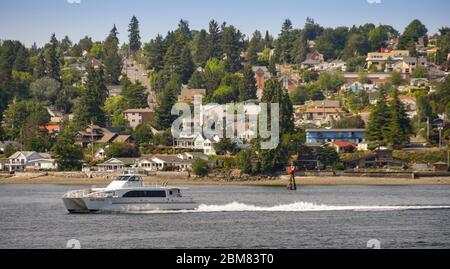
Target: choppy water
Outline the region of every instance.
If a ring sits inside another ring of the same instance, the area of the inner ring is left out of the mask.
[[[115,214],[71,215],[67,214],[60,198],[66,191],[86,188],[81,186],[25,185],[0,186],[0,248],[65,248],[67,241],[73,238],[79,240],[82,248],[365,248],[370,239],[379,239],[382,248],[450,248],[450,186],[306,186],[295,192],[288,192],[284,187],[265,187],[193,186],[184,193],[194,197],[201,205],[198,210],[174,213],[158,212],[142,212],[138,214]]]

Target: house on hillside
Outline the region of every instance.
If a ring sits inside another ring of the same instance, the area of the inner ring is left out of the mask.
[[[307,129],[306,132],[306,142],[309,143],[321,143],[319,144],[334,142],[349,142],[353,144],[358,145],[359,143],[366,142],[365,137],[365,129]]]
[[[123,115],[128,122],[131,128],[136,129],[136,127],[142,124],[145,124],[150,123],[153,121],[155,113],[153,109],[145,108],[147,109],[130,109],[123,111]]]
[[[133,143],[133,138],[128,135],[123,136],[118,134],[121,131],[110,128],[103,128],[96,125],[90,125],[83,131],[79,131],[75,136],[75,143],[85,148],[94,144],[110,144],[118,142],[125,143]]]

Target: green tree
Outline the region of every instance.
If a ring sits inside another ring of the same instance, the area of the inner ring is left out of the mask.
[[[210,168],[209,170],[208,162],[202,159],[195,159],[192,164],[192,171],[196,176],[203,177],[207,176],[209,173]]]
[[[366,128],[366,138],[369,142],[369,147],[372,149],[382,146],[387,146],[385,137],[389,131],[389,126],[391,114],[390,109],[387,104],[386,97],[386,90],[382,87],[381,87],[378,99],[376,104],[373,108],[370,115]]]
[[[136,142],[136,145],[141,146],[147,144],[152,141],[153,137],[152,133],[152,129],[150,125],[145,124],[141,124],[137,126],[132,135]]]
[[[389,33],[385,27],[379,26],[370,31],[369,36],[370,48],[371,46],[372,51],[380,51],[381,48],[385,47],[389,37]]]
[[[239,101],[244,102],[248,100],[253,100],[257,99],[257,92],[255,74],[252,69],[251,65],[246,65],[243,70],[243,76],[241,79],[239,87]]]
[[[4,113],[4,127],[7,137],[14,140],[20,139],[24,141],[29,133],[31,137],[35,134],[39,126],[47,124],[50,122],[50,116],[45,108],[42,103],[30,101],[20,101],[11,105]]]
[[[206,85],[205,76],[203,72],[195,71],[192,76],[188,83],[188,86],[193,89],[202,89],[206,88]]]
[[[252,153],[248,150],[242,150],[244,151],[240,151],[236,156],[236,163],[238,167],[242,172],[243,173],[247,174],[251,174],[253,169],[252,164],[253,159],[252,158]]]
[[[214,58],[207,62],[204,75],[205,77],[205,82],[207,91],[207,95],[211,94],[220,86],[222,78],[225,76],[226,72],[225,67],[225,63]]]
[[[209,24],[209,34],[207,40],[208,50],[207,48],[208,54],[208,59],[216,58],[221,60],[222,58],[222,51],[220,45],[221,36],[221,32],[218,24],[216,21],[212,20]]]
[[[141,41],[139,26],[139,22],[137,18],[133,16],[129,25],[129,44],[130,52],[132,53],[133,57],[141,47],[142,44]]]
[[[103,60],[105,68],[105,81],[108,83],[117,85],[119,82],[119,78],[122,72],[122,60],[119,54],[119,45],[118,32],[116,26],[114,26],[104,43],[104,55]]]
[[[31,94],[36,100],[41,101],[50,101],[51,104],[54,104],[56,101],[58,93],[61,87],[61,83],[56,80],[52,78],[48,77],[44,77],[42,78],[37,80],[30,85]]]
[[[413,78],[428,78],[428,69],[424,66],[419,66],[413,70],[412,75]]]
[[[46,50],[46,75],[58,81],[62,80],[61,79],[60,72],[60,61],[58,53],[58,49],[59,43],[57,39],[56,38],[55,34],[53,34],[47,49]]]
[[[84,157],[83,150],[79,145],[75,143],[74,138],[75,134],[72,129],[66,128],[58,137],[56,142],[52,149],[52,151],[58,164],[58,169],[62,171],[79,171],[82,166],[82,161]]]
[[[26,140],[25,143],[25,148],[27,151],[44,152],[48,152],[51,148],[52,147],[50,139],[48,137],[39,135],[36,135]]]
[[[231,25],[231,26],[222,26],[221,44],[221,48],[226,57],[225,60],[225,65],[226,69],[230,72],[235,72],[241,70],[241,62],[240,57],[243,50],[243,41],[242,43],[243,36],[241,32]]]
[[[386,135],[386,139],[389,146],[393,147],[400,146],[410,141],[410,136],[412,133],[412,129],[410,121],[407,115],[403,103],[399,99],[398,95],[398,91],[396,88],[393,92],[392,100],[390,103],[390,110],[391,114],[389,118],[389,127],[388,131]]]
[[[294,43],[295,38],[293,34],[293,28],[291,20],[287,19],[283,23],[281,32],[277,41],[276,50],[276,54],[278,59],[283,63],[292,63],[294,58],[292,54],[292,51]]]
[[[162,36],[158,34],[156,38],[151,40],[150,43],[145,44],[144,49],[144,53],[146,57],[148,62],[148,66],[158,72],[162,70],[164,67],[164,57],[166,53],[166,47]]]
[[[340,159],[339,155],[334,148],[327,146],[320,148],[319,157],[319,159],[320,163],[326,167],[333,167],[340,162]]]
[[[181,87],[181,84],[178,78],[175,75],[171,80],[166,86],[165,90],[159,94],[157,101],[157,106],[155,110],[155,120],[154,127],[160,130],[165,130],[171,127],[176,117],[171,114],[172,109],[175,104],[177,100],[177,97]]]
[[[421,23],[421,21],[417,20],[414,20],[406,27],[404,32],[401,36],[399,42],[399,49],[403,49],[410,50],[411,55],[415,57],[416,51],[416,44],[419,40],[421,38],[425,39],[424,40],[424,46],[427,46],[428,40],[427,36],[428,32],[428,30],[425,25]]]
[[[227,104],[232,102],[235,100],[235,96],[232,88],[229,86],[222,85],[215,91],[212,97],[212,101],[219,104]]]
[[[6,158],[8,158],[18,151],[19,149],[14,147],[12,144],[8,144],[5,148],[3,153]]]
[[[112,143],[107,149],[105,153],[108,159],[109,158],[128,158],[139,157],[140,155],[139,150],[136,146],[132,144],[122,143]]]
[[[280,134],[286,134],[292,132],[294,129],[293,110],[293,106],[288,94],[287,90],[283,89],[281,85],[275,77],[265,83],[265,87],[263,93],[262,102],[264,103],[271,104],[278,103],[280,111],[279,119],[280,123]],[[270,115],[270,107],[269,109],[268,115]],[[276,120],[275,118],[270,120]]]
[[[260,51],[261,53],[264,48],[264,46],[262,36],[260,32],[259,31],[255,31],[249,43],[249,46],[247,50],[247,60],[249,64],[253,66],[257,64],[259,59],[258,54]]]
[[[104,126],[106,120],[104,112],[102,109],[105,103],[108,94],[104,79],[104,72],[102,67],[97,70],[92,67],[88,67],[88,79],[86,87],[82,88],[80,92],[80,96],[77,100],[74,109],[74,120],[77,126],[82,128],[87,125],[92,123],[97,125]]]
[[[194,62],[195,62],[197,66],[201,66],[204,67],[209,59],[210,55],[209,56],[208,45],[208,33],[203,28],[199,33],[199,34],[195,36],[194,41],[193,56]]]
[[[146,87],[142,85],[139,81],[134,82],[136,83],[131,83],[127,77],[123,75],[121,82],[122,91],[121,94],[123,96],[124,100],[123,100],[126,105],[126,109],[134,108],[132,109],[147,108],[148,106],[148,93]]]
[[[391,74],[390,83],[395,86],[398,86],[402,84],[403,83],[403,79],[400,73],[394,70]]]
[[[89,57],[92,57],[98,59],[102,59],[104,56],[104,47],[102,43],[100,42],[95,42],[92,47],[89,53]]]
[[[433,118],[433,110],[430,101],[429,97],[426,95],[421,95],[417,97],[417,109],[418,115],[420,122],[421,122],[427,119],[428,118]]]

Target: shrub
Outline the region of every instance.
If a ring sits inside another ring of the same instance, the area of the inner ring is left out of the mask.
[[[208,162],[202,159],[197,159],[193,162],[192,167],[193,173],[197,176],[203,177],[208,175],[209,171],[209,169]]]

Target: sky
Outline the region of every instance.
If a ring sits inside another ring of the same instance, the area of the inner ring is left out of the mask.
[[[115,23],[120,33],[121,42],[127,42],[127,27],[132,16],[136,15],[140,22],[142,41],[147,42],[159,33],[164,35],[170,30],[176,29],[180,19],[188,20],[192,29],[208,29],[208,22],[212,19],[234,25],[249,37],[255,30],[268,31],[275,36],[279,34],[283,21],[287,18],[291,19],[296,28],[302,28],[308,16],[323,26],[330,27],[359,25],[364,23],[385,24],[391,25],[401,32],[414,19],[420,19],[428,28],[430,33],[435,33],[443,26],[450,26],[450,1],[445,0],[306,0],[179,0],[0,0],[0,39],[10,39],[19,40],[29,46],[35,42],[40,46],[48,42],[52,33],[56,33],[59,40],[66,35],[76,42],[86,35],[90,36],[95,40],[104,40]]]

